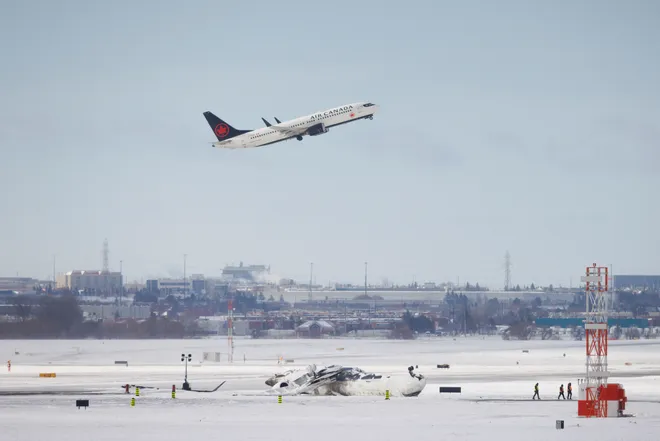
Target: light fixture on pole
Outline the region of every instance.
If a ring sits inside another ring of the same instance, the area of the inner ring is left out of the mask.
[[[185,390],[191,390],[189,384],[187,380],[187,364],[192,361],[192,357],[189,353],[186,357],[186,354],[181,354],[181,362],[185,362],[185,374],[184,381],[182,389]]]

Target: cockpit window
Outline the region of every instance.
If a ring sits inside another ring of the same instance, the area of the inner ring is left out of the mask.
[[[372,103],[367,103],[363,105],[365,106],[363,107],[370,107],[375,105]]]

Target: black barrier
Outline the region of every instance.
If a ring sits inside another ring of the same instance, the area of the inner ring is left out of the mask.
[[[123,365],[128,366],[128,362],[126,361],[115,361],[114,364],[117,365]]]
[[[461,393],[461,387],[439,387],[439,392],[442,393]]]
[[[447,364],[439,364],[438,363],[437,368],[445,369],[449,369],[450,366]]]
[[[76,406],[79,410],[82,407],[86,408],[89,407],[89,400],[76,400]]]

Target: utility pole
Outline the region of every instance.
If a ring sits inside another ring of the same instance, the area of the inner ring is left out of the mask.
[[[53,285],[52,289],[54,290],[56,287],[56,256],[54,253],[53,258]]]
[[[365,260],[364,265],[365,263],[364,287],[365,293],[365,301],[367,300],[367,296],[368,296],[367,292],[368,288],[367,279],[367,270],[368,264]],[[369,327],[371,327],[371,307],[369,310],[369,317],[368,319]]]
[[[107,237],[104,241],[103,246],[102,256],[103,262],[103,267],[102,271],[105,273],[109,273],[109,249]]]
[[[123,298],[123,290],[124,286],[123,273],[123,260],[120,260],[120,305],[121,305]]]
[[[313,262],[311,262],[310,265],[310,272],[309,289],[308,302],[310,302],[311,304],[312,298],[312,290],[313,272]]]
[[[227,321],[228,331],[228,362],[233,363],[234,344],[233,341],[233,309],[234,311],[232,299],[228,299],[228,317]]]
[[[187,293],[186,274],[186,264],[187,254],[184,254],[183,274],[184,295],[184,299],[185,298]]]

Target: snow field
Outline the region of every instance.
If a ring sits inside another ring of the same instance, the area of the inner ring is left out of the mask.
[[[418,439],[513,440],[593,439],[597,440],[656,440],[660,422],[660,345],[653,341],[610,342],[611,381],[624,384],[629,400],[627,411],[636,417],[604,420],[577,419],[577,402],[556,401],[559,384],[572,382],[577,396],[577,379],[584,376],[584,342],[562,341],[504,341],[499,338],[434,338],[415,341],[321,340],[235,340],[234,364],[201,362],[203,352],[223,352],[222,360],[226,360],[227,344],[225,339],[136,341],[0,341],[0,357],[12,361],[12,372],[0,368],[0,392],[72,391],[73,395],[0,396],[0,424],[4,440],[46,439],[53,441],[87,438],[98,440],[163,440],[181,436],[281,440],[313,439],[317,441],[344,439],[398,440],[412,436]],[[423,393],[418,398],[348,397],[285,396],[281,405],[275,396],[267,394],[266,378],[279,370],[311,363],[354,365],[373,372],[407,376],[407,367],[414,364],[429,380]],[[194,356],[187,373],[193,389],[211,389],[226,380],[226,384],[215,393],[199,393],[177,390],[177,400],[170,399],[171,384],[182,385],[184,368],[180,360],[181,352]],[[131,395],[124,395],[120,385],[128,382],[162,389],[143,389],[135,407],[130,406]],[[462,394],[439,394],[438,386],[462,386]],[[74,406],[76,398],[90,399],[90,409],[80,411]],[[538,380],[543,401],[530,402],[534,385]],[[279,356],[296,361],[292,365],[277,366]],[[556,419],[565,419],[565,431],[554,429]],[[57,378],[38,378],[39,372],[56,372]],[[127,360],[130,366],[114,366],[114,360]],[[437,369],[436,364],[450,364],[450,369]],[[93,396],[91,392],[113,393]]]

